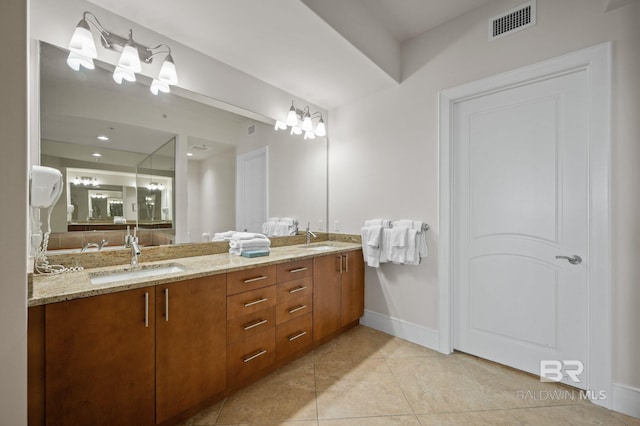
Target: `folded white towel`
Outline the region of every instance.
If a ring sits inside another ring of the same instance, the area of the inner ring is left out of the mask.
[[[279,221],[279,217],[269,217],[271,218],[267,218],[267,223],[274,223],[278,221]]]
[[[279,220],[279,222],[284,223],[290,226],[293,226],[296,220],[290,217],[281,217]]]
[[[274,225],[272,232],[272,236],[288,236],[290,233],[290,225],[284,222],[279,222],[275,224]]]
[[[404,248],[406,245],[407,236],[407,232],[408,228],[400,226],[394,226],[391,230],[391,238],[390,242],[392,247],[397,247]]]
[[[214,233],[214,240],[223,240],[231,238],[235,233],[235,231],[228,231],[224,232],[220,232]]]
[[[362,246],[364,260],[368,266],[377,268],[379,265],[380,249],[382,227],[378,226],[372,226],[370,227],[365,227],[361,228],[361,233],[362,241],[365,242]],[[370,240],[374,245],[367,244]]]
[[[235,240],[230,240],[229,243],[230,248],[251,248],[270,247],[271,243],[270,239],[264,238],[255,238],[251,239]]]
[[[382,241],[380,251],[380,263],[390,262],[392,258],[392,247],[391,245],[392,229],[388,228],[382,228]]]
[[[389,227],[390,223],[391,222],[387,219],[371,219],[369,220],[365,220],[365,222],[364,226],[367,227],[372,226],[376,226]]]
[[[399,264],[403,264],[405,262],[407,249],[407,234],[408,228],[404,227],[396,227],[394,224],[394,228],[390,229],[389,243],[390,247],[389,252],[389,261]]]
[[[268,238],[264,235],[260,233],[242,232],[236,232],[232,235],[231,239],[234,240],[246,240],[250,239],[259,238],[265,239]]]
[[[382,241],[381,236],[382,238],[382,226],[374,226],[366,227],[368,231],[367,239],[365,241],[369,247],[380,248],[380,246]]]
[[[409,229],[407,232],[407,243],[404,264],[409,265],[418,265],[420,262],[420,258],[416,239],[419,232],[415,229]]]

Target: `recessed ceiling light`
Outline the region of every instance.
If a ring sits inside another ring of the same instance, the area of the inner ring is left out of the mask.
[[[103,141],[108,141],[111,139],[108,136],[104,135],[98,135],[97,138],[98,140]]]
[[[92,156],[95,157],[100,157],[103,155],[99,154],[101,153],[96,152],[92,153]]]
[[[193,153],[188,152],[187,155],[187,156],[191,156],[189,157],[193,156]]]

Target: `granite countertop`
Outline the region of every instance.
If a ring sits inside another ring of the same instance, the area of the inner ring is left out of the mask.
[[[32,295],[27,302],[29,307],[128,290],[136,288],[159,285],[171,282],[207,276],[296,260],[359,249],[362,245],[355,243],[336,241],[326,241],[305,246],[304,244],[278,247],[272,247],[270,255],[256,258],[247,258],[226,253],[141,263],[139,267],[146,268],[177,265],[185,271],[147,277],[137,278],[102,284],[92,284],[90,278],[99,275],[106,275],[114,272],[130,270],[128,265],[113,266],[91,269],[82,271],[50,275],[33,275],[32,284],[33,288]],[[330,246],[330,248],[317,249],[318,246]]]

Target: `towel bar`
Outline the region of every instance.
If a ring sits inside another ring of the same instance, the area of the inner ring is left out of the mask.
[[[428,224],[424,223],[422,225],[421,231],[426,231],[430,229],[430,226]],[[393,221],[390,221],[389,223],[389,227],[392,228],[393,228]]]

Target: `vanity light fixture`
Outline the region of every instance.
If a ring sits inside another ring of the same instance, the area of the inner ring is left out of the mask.
[[[155,191],[156,190],[160,191],[164,190],[164,185],[161,183],[159,184],[155,182],[152,182],[147,185],[146,186],[147,189],[151,191]]]
[[[97,138],[99,140],[105,142],[109,141],[111,139],[108,136],[104,135],[98,135]]]
[[[77,186],[81,185],[88,186],[92,186],[96,187],[99,186],[99,182],[98,182],[97,178],[93,177],[95,178],[85,176],[79,177],[76,176],[73,182],[73,184]]]
[[[316,136],[321,137],[326,136],[326,129],[322,113],[318,112],[311,113],[308,105],[302,110],[296,109],[293,100],[285,121],[277,120],[275,123],[274,128],[276,131],[281,130],[285,130],[290,126],[292,135],[299,135],[304,134],[304,139],[314,139]],[[314,130],[312,120],[319,117],[319,121]]]
[[[151,64],[156,55],[167,54],[162,64],[157,78],[153,79],[150,90],[156,96],[159,92],[170,93],[170,85],[176,85],[178,81],[176,70],[170,47],[164,43],[154,47],[147,47],[134,41],[133,32],[130,28],[128,37],[123,37],[106,30],[93,13],[85,11],[73,34],[69,44],[70,53],[66,63],[75,71],[79,71],[81,67],[91,70],[95,68],[93,61],[97,56],[97,51],[91,30],[93,26],[99,33],[101,43],[104,48],[121,52],[117,65],[113,74],[113,80],[120,85],[124,81],[135,82],[136,78],[135,74],[141,72],[142,68],[141,63]]]

